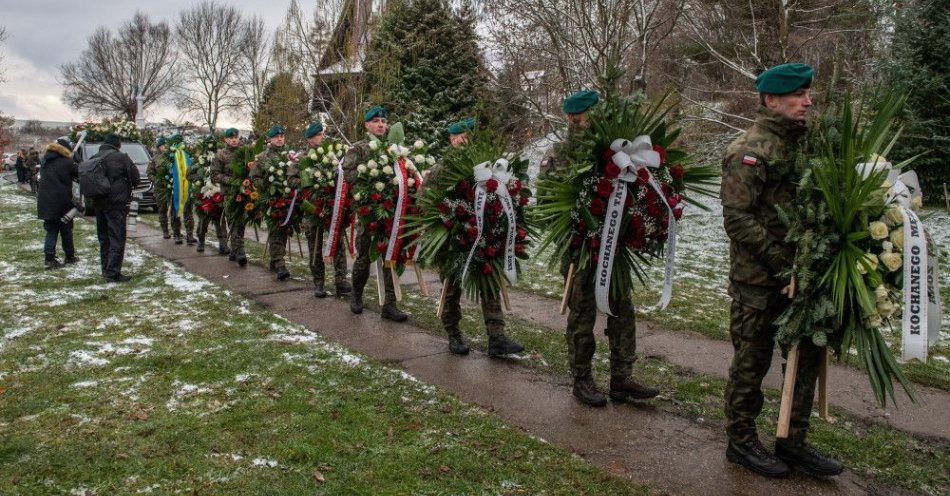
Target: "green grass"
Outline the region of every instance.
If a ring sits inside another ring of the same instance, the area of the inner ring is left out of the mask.
[[[77,223],[76,238],[81,263],[55,272],[42,270],[41,227],[32,216],[32,200],[6,187],[0,193],[0,249],[5,255],[0,264],[0,318],[6,321],[0,351],[0,494],[134,494],[139,492],[221,494],[576,494],[648,494],[648,489],[610,475],[562,449],[528,435],[480,409],[370,359],[354,354],[170,264],[130,244],[125,267],[134,279],[122,285],[106,284],[100,279],[92,224]]]

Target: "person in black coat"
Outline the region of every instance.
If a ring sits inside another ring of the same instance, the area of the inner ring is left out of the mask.
[[[43,220],[46,233],[44,249],[46,269],[57,268],[63,266],[56,257],[57,239],[61,236],[66,265],[76,262],[72,231],[73,227],[72,219],[62,222],[63,216],[73,208],[72,191],[73,180],[78,177],[78,166],[72,157],[72,145],[66,138],[61,138],[48,146],[41,162],[41,170],[37,200],[38,218]]]
[[[22,184],[26,182],[26,170],[25,166],[26,154],[26,149],[21,149],[18,153],[15,163],[15,167],[17,178],[17,183]]]
[[[128,155],[120,151],[122,141],[116,134],[108,134],[96,155],[89,159],[102,156],[106,174],[110,182],[110,194],[106,197],[91,200],[91,205],[96,211],[97,235],[100,247],[100,259],[102,274],[106,280],[116,282],[128,281],[130,277],[120,272],[124,256],[126,237],[126,218],[128,214],[133,185],[137,185],[140,179],[138,170]]]

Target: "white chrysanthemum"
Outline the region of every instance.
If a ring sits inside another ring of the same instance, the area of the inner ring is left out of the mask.
[[[340,162],[340,160],[336,158],[335,157],[332,161],[332,164],[335,166],[339,166]]]
[[[394,171],[392,167],[387,165],[388,166],[383,167],[382,172],[388,175],[393,175],[394,173]]]
[[[413,178],[409,178],[408,181],[408,185],[410,186],[414,186],[415,184],[415,179]]]
[[[374,185],[375,189],[378,191],[383,191],[383,190],[385,187],[384,183],[380,182],[376,182]]]
[[[335,181],[331,179],[331,180],[328,181],[328,186],[333,187],[335,186]]]
[[[377,141],[373,140],[372,139],[369,143],[369,148],[374,151],[378,149],[379,146]]]
[[[392,179],[392,183],[396,185],[400,184],[399,183],[399,178],[394,176]]]
[[[289,193],[290,192],[290,188],[289,187],[285,187],[284,190],[285,193]]]
[[[284,180],[283,183],[283,185],[286,185],[284,186],[288,185],[288,181],[286,180]]]
[[[309,159],[315,161],[319,158],[318,157],[317,153],[313,150],[312,149],[308,156]]]
[[[389,163],[389,158],[385,155],[384,155],[380,157],[380,163],[385,165]]]
[[[336,149],[338,152],[342,152],[344,149],[344,145],[341,143],[337,143],[336,145]]]
[[[357,170],[359,174],[363,174],[367,172],[368,169],[367,168],[364,164],[361,164],[357,166]]]
[[[281,176],[284,174],[284,170],[280,169],[279,168],[276,172],[276,175]]]
[[[323,177],[323,175],[321,171],[315,171],[313,175],[314,175],[314,177],[319,179]]]
[[[413,160],[418,163],[423,163],[425,159],[423,155],[419,154],[418,154],[413,157]]]
[[[414,147],[417,149],[421,149],[425,146],[424,145],[423,141],[419,140],[416,140],[414,144]]]
[[[430,166],[435,164],[435,160],[434,157],[430,156],[429,155],[426,159],[426,163]]]
[[[378,166],[377,162],[371,159],[367,163],[367,167],[370,169],[376,169]]]
[[[324,156],[322,160],[322,163],[327,164],[329,163],[329,158],[328,156]]]
[[[361,193],[358,192],[353,195],[353,199],[357,201],[361,200],[362,196]]]
[[[274,182],[275,181],[275,177],[274,175],[270,175],[268,178],[268,179],[270,182]]]
[[[369,171],[369,175],[372,177],[377,177],[379,174],[379,170],[377,169],[372,169]]]

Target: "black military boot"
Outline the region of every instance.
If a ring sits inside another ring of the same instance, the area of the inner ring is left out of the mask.
[[[652,398],[658,395],[659,391],[658,389],[644,385],[636,381],[630,376],[621,377],[611,376],[609,397],[613,400],[616,401],[642,400]]]
[[[803,442],[796,446],[783,442],[776,442],[775,455],[782,461],[790,467],[797,468],[810,475],[817,477],[827,477],[839,475],[844,469],[844,465],[836,460],[821,454],[814,447],[807,443]]]
[[[269,270],[273,272],[276,272],[277,270],[277,266],[275,261],[270,261],[269,264]]]
[[[363,311],[363,306],[362,291],[354,291],[350,303],[350,308],[352,313],[357,314],[361,314]]]
[[[230,252],[228,256],[228,260],[234,262],[232,261],[237,261],[237,256],[234,252]]]
[[[573,394],[578,400],[587,405],[595,407],[604,407],[607,403],[607,396],[599,389],[590,376],[575,377],[573,386]]]
[[[205,251],[205,243],[204,239],[199,238],[197,244],[196,251],[200,253]]]
[[[183,244],[183,241],[181,235],[176,233],[173,237],[174,239],[174,244],[179,245]]]
[[[314,291],[314,296],[318,298],[325,298],[330,294],[325,290],[324,281],[314,281],[315,290]]]
[[[79,259],[74,255],[72,256],[67,256],[64,261],[64,264],[74,264],[78,263]]]
[[[352,286],[348,282],[344,281],[336,284],[336,296],[341,298],[350,296],[352,292]]]
[[[248,264],[248,260],[246,256],[247,255],[242,255],[237,258],[238,265],[243,268],[244,267]]]
[[[170,239],[171,237],[170,233],[167,231],[163,231],[162,237],[164,238],[162,239]]]
[[[408,315],[400,310],[398,308],[395,303],[387,303],[382,307],[381,314],[382,318],[396,322],[402,322],[408,320]]]
[[[450,352],[454,354],[465,355],[469,353],[470,349],[461,332],[456,329],[451,329],[448,334],[448,347]]]
[[[488,353],[489,357],[498,357],[518,353],[524,350],[524,347],[519,343],[512,340],[503,334],[493,336],[489,336]]]
[[[289,279],[292,276],[286,266],[280,266],[277,270],[277,280],[282,281]]]
[[[757,437],[750,441],[740,444],[730,440],[726,452],[727,460],[733,463],[741,465],[761,475],[768,477],[786,477],[790,472],[788,465],[765,449]]]
[[[190,233],[186,235],[186,243],[189,245],[194,245],[199,241]]]
[[[222,238],[219,238],[218,253],[220,255],[227,255],[231,253],[226,240]]]
[[[44,265],[46,269],[55,269],[63,267],[63,265],[57,258],[53,257],[49,257],[47,256],[44,261]]]

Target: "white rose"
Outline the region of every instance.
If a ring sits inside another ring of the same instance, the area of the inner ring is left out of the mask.
[[[878,269],[878,261],[876,256],[871,253],[865,253],[861,260],[859,260],[855,263],[860,274],[866,274],[869,268],[872,272]]]
[[[387,156],[384,155],[380,157],[380,163],[385,165],[386,164],[390,161],[389,160]]]
[[[342,152],[344,149],[344,145],[341,143],[337,143],[336,145],[336,149],[338,152]]]
[[[408,181],[408,185],[410,186],[414,186],[415,184],[415,179],[413,178],[409,178]]]
[[[285,193],[289,193],[290,192],[290,188],[289,187],[285,187],[284,190]]]
[[[887,299],[888,293],[887,289],[885,285],[881,284],[875,289],[875,293],[877,300]]]
[[[422,154],[418,154],[413,157],[414,162],[419,163],[423,163],[425,160],[424,156],[420,155]]]
[[[379,146],[377,141],[373,140],[372,139],[369,143],[369,145],[370,149],[374,151],[378,149]]]
[[[383,191],[383,190],[385,187],[384,183],[380,182],[376,182],[374,185],[375,189],[378,191]]]
[[[903,265],[903,260],[900,254],[894,253],[886,252],[879,255],[880,262],[891,272],[894,272],[900,269]]]
[[[358,192],[353,195],[353,199],[357,201],[361,200],[362,196],[361,193]]]
[[[268,178],[268,179],[270,182],[274,182],[275,180],[275,176],[271,175]]]
[[[872,239],[879,240],[885,239],[889,236],[889,231],[887,225],[883,222],[878,221],[874,221],[869,224],[869,229]]]
[[[319,178],[318,179],[323,177],[323,175],[321,171],[315,171],[313,175],[314,175],[315,178]]]
[[[902,225],[903,221],[903,213],[902,208],[898,206],[895,206],[888,209],[883,219],[882,220],[892,226]]]
[[[276,172],[276,173],[278,176],[282,176],[284,174],[284,170],[278,169]]]
[[[894,247],[899,251],[903,251],[904,245],[904,235],[903,228],[898,228],[891,232],[890,236],[890,240]]]
[[[332,187],[336,186],[335,185],[335,181],[333,180],[329,180],[327,184]]]
[[[327,152],[324,150],[326,149],[322,148],[323,147],[317,149],[318,153],[322,155]]]
[[[886,318],[890,317],[895,311],[896,307],[891,301],[887,300],[878,301],[876,306],[878,312],[881,317]]]
[[[288,185],[288,181],[286,180],[284,180],[283,183],[283,185],[286,185],[284,186]]]
[[[406,160],[405,163],[406,168],[409,170],[414,170],[416,169],[415,164],[414,162],[410,160]]]
[[[879,314],[875,314],[868,317],[866,323],[867,327],[874,328],[880,328],[883,324],[883,320]]]
[[[363,164],[361,164],[357,166],[357,170],[359,174],[363,174],[367,172],[367,167]]]
[[[367,167],[371,169],[376,169],[378,166],[378,164],[372,159],[367,162]]]
[[[329,158],[328,156],[324,156],[322,160],[322,163],[325,164],[329,164]]]
[[[392,183],[396,185],[400,184],[399,183],[399,179],[398,178],[394,176],[392,179]]]
[[[394,173],[394,171],[392,167],[387,165],[388,166],[383,167],[382,172],[388,175],[393,175]]]
[[[911,208],[916,211],[921,209],[923,205],[922,200],[922,196],[918,195],[911,198]]]
[[[335,157],[332,161],[332,163],[334,166],[338,166],[340,164],[340,160],[336,158]]]
[[[379,171],[378,170],[374,168],[369,171],[369,175],[372,177],[376,177],[379,175]]]
[[[435,160],[434,157],[430,156],[429,155],[426,159],[426,163],[430,166],[435,164]]]
[[[414,146],[416,149],[420,149],[424,147],[424,145],[423,141],[419,140],[417,140],[414,142]]]

